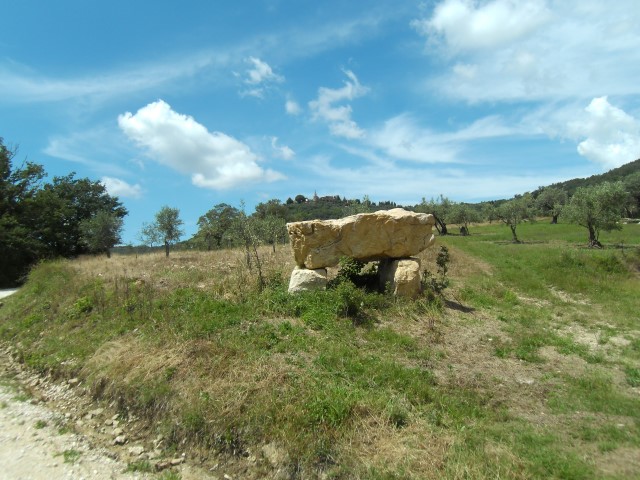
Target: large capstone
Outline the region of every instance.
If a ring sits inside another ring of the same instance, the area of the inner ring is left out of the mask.
[[[288,223],[287,227],[296,263],[301,268],[314,269],[323,268],[337,265],[341,257],[347,257],[365,261],[412,257],[429,247],[435,240],[432,230],[435,221],[433,215],[429,214],[410,212],[400,208],[355,215],[336,220],[317,220]]]

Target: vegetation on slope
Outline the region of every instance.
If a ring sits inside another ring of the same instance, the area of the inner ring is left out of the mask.
[[[31,266],[42,258],[71,257],[92,251],[106,251],[120,241],[121,219],[128,214],[118,199],[110,196],[101,182],[75,178],[73,173],[60,177],[55,177],[49,182],[45,182],[46,172],[41,165],[26,161],[19,165],[14,162],[16,150],[6,147],[0,136],[0,251],[0,288],[12,287],[21,282]],[[98,215],[103,220],[96,222]]]
[[[624,165],[620,166],[602,174],[595,175],[585,178],[579,178],[573,179],[563,182],[552,184],[551,187],[558,188],[567,192],[571,196],[580,187],[588,187],[597,185],[606,182],[611,182],[624,181],[629,177],[640,173],[640,158]],[[544,187],[540,187],[534,194],[542,191]]]
[[[187,448],[189,461],[221,462],[242,478],[264,478],[279,470],[291,478],[622,478],[640,475],[640,411],[639,388],[640,330],[637,321],[640,226],[632,225],[600,237],[607,250],[584,249],[581,228],[565,224],[525,223],[518,228],[524,243],[511,244],[508,230],[498,225],[477,226],[472,236],[449,236],[438,239],[451,250],[451,285],[441,300],[409,302],[363,291],[346,281],[329,291],[290,297],[285,290],[292,265],[288,249],[261,250],[265,287],[258,288],[257,272],[247,269],[243,252],[224,250],[163,255],[121,256],[45,262],[33,271],[25,287],[0,309],[0,338],[17,345],[23,362],[37,370],[62,378],[80,377],[97,399],[116,403],[124,416],[134,414],[146,419],[150,435],[164,434],[170,448]],[[437,248],[422,254],[423,265],[434,271]],[[279,455],[262,455],[266,446]]]

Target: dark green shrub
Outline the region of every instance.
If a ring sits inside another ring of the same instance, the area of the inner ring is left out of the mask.
[[[440,249],[436,259],[437,272],[434,274],[425,269],[423,272],[422,281],[424,290],[429,296],[429,292],[436,295],[441,295],[444,290],[449,286],[449,279],[447,278],[448,268],[450,261],[450,255],[447,247],[441,244]]]

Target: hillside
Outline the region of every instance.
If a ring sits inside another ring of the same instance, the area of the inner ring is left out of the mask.
[[[521,225],[522,245],[510,242],[509,228],[497,225],[476,226],[473,235],[439,237],[437,242],[450,248],[449,285],[442,297],[430,294],[414,302],[360,290],[345,281],[328,290],[296,296],[287,295],[287,280],[293,265],[289,247],[261,250],[267,285],[260,290],[256,271],[247,268],[242,250],[122,256],[43,262],[33,270],[26,285],[0,308],[0,340],[14,346],[15,357],[31,369],[68,384],[97,402],[107,420],[117,414],[123,433],[150,452],[160,447],[161,459],[178,457],[205,468],[218,478],[374,479],[458,479],[637,478],[640,474],[640,331],[637,324],[638,273],[640,266],[640,225],[628,225],[601,238],[608,247],[624,244],[624,248],[582,249],[585,233],[579,226],[538,223]],[[61,428],[105,428],[102,417],[92,419],[85,409],[74,413]],[[131,471],[152,472],[160,460],[129,459]],[[420,254],[424,268],[435,271],[436,247]],[[116,456],[127,458],[129,446],[112,445]]]
[[[639,159],[622,166],[611,170],[602,174],[595,175],[585,178],[579,178],[573,179],[563,182],[556,183],[549,186],[560,188],[567,191],[567,193],[571,196],[578,187],[592,186],[606,181],[611,182],[622,181],[628,176],[635,173],[640,172],[640,159]],[[539,191],[542,189],[537,189],[534,195]]]
[[[384,210],[399,207],[414,210],[418,205],[401,206],[392,201],[370,202],[366,206],[361,199],[349,199],[338,196],[332,196],[307,198],[302,195],[297,195],[296,200],[288,199],[286,203],[280,203],[283,209],[280,214],[288,221],[297,221],[315,219],[329,219],[338,218],[351,214],[371,210]],[[571,197],[577,188],[585,186],[592,186],[606,181],[611,182],[622,181],[627,177],[640,171],[640,159],[621,166],[605,173],[584,178],[577,178],[549,185],[566,191]],[[475,204],[469,203],[464,204],[480,211],[487,206],[498,206],[507,199],[496,199],[496,200],[480,202]],[[540,187],[531,193],[536,197],[545,187]],[[437,192],[442,193],[446,196],[446,192]]]

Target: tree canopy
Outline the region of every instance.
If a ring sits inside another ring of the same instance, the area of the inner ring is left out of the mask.
[[[239,213],[238,209],[225,203],[221,203],[216,205],[199,218],[198,223],[198,231],[195,237],[199,240],[198,244],[202,242],[206,245],[208,251],[215,247],[220,249],[225,234],[232,226]]]
[[[517,197],[500,205],[497,209],[497,217],[510,228],[512,234],[513,242],[520,243],[516,231],[518,225],[526,219],[531,218],[533,213],[531,208],[533,200],[530,194],[527,194]]]
[[[89,244],[82,239],[81,224],[93,218],[102,210],[120,220],[128,213],[116,197],[110,196],[101,182],[76,178],[74,173],[61,177],[54,177],[52,182],[45,182],[46,172],[41,165],[25,161],[18,165],[14,162],[17,151],[6,146],[0,137],[0,248],[3,254],[0,258],[0,286],[12,286],[21,281],[32,264],[40,259],[60,256],[71,257],[90,251]]]
[[[566,221],[580,225],[588,229],[589,237],[589,247],[603,247],[599,240],[600,231],[610,231],[616,229],[621,229],[620,221],[623,209],[628,199],[628,194],[621,182],[605,182],[598,185],[587,187],[579,187],[562,213]]]
[[[560,215],[564,206],[568,200],[568,196],[565,190],[555,187],[548,187],[543,189],[536,199],[536,205],[537,207],[543,215],[550,215],[552,218],[551,224],[557,224],[559,215]]]
[[[80,223],[81,239],[91,253],[105,253],[110,258],[110,251],[112,247],[121,242],[121,233],[123,225],[123,220],[112,212],[101,210],[95,214],[92,218],[84,220]]]
[[[169,257],[169,249],[170,245],[178,241],[184,233],[180,228],[183,224],[183,222],[179,217],[179,209],[166,206],[156,213],[153,228],[157,233],[158,237],[164,243],[166,256]]]

